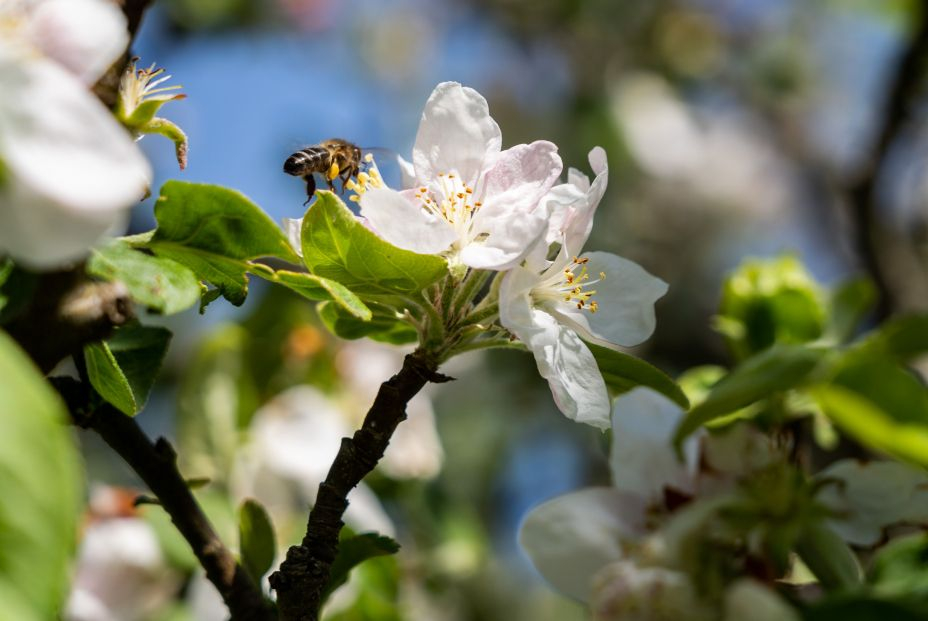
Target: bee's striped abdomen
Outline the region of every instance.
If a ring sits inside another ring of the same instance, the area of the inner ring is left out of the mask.
[[[317,172],[323,172],[328,166],[329,153],[326,149],[316,146],[312,146],[301,150],[293,154],[285,161],[283,169],[285,173],[295,176],[301,176]]]

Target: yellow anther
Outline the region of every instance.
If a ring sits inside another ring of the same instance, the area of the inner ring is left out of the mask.
[[[357,176],[358,181],[361,185],[366,186],[370,181],[370,175],[365,172],[360,172]]]
[[[467,187],[466,186],[465,191],[467,194],[471,194],[473,193],[473,189],[469,187]]]
[[[361,197],[358,195],[357,194],[349,196],[349,200],[353,202],[359,202]]]
[[[371,163],[373,160],[373,155],[370,153],[369,153],[364,156],[364,161],[368,163]]]
[[[606,276],[605,272],[604,271],[600,271],[599,274],[600,280],[605,280]]]

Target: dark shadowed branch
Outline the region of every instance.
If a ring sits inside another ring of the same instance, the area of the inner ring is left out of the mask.
[[[68,378],[56,378],[55,383],[67,403],[75,424],[95,432],[134,470],[151,491],[189,545],[205,571],[208,578],[218,590],[229,609],[232,621],[271,621],[276,618],[261,592],[220,539],[178,470],[175,451],[163,437],[152,443],[133,418],[127,416],[109,404],[91,405],[87,388],[76,381]]]
[[[882,239],[886,237],[878,218],[879,199],[877,185],[891,148],[905,128],[913,102],[922,89],[925,61],[928,56],[928,9],[922,8],[918,12],[909,44],[902,50],[899,63],[891,74],[882,116],[869,154],[847,188],[849,205],[855,224],[855,239],[857,248],[865,267],[873,278],[880,295],[878,318],[884,318],[894,311],[897,302],[889,275],[891,267],[881,253]]]
[[[320,484],[316,502],[310,513],[305,537],[300,545],[291,547],[279,571],[271,576],[270,581],[277,594],[281,621],[317,621],[322,594],[328,582],[331,566],[337,554],[339,533],[343,525],[342,518],[348,504],[347,495],[376,465],[382,457],[397,425],[406,418],[406,404],[429,382],[442,382],[451,379],[437,373],[438,359],[420,350],[405,357],[402,369],[382,385],[361,427],[352,438],[343,438],[339,451],[324,481]]]

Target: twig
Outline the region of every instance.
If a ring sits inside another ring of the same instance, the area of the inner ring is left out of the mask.
[[[882,319],[891,314],[896,302],[888,276],[888,268],[880,255],[880,226],[876,216],[879,200],[876,190],[879,176],[883,169],[889,151],[904,128],[908,117],[908,108],[920,89],[923,78],[923,65],[928,52],[928,10],[921,8],[911,38],[891,79],[883,117],[869,155],[849,185],[847,189],[852,217],[855,222],[856,245],[866,268],[876,284],[880,296],[877,318]]]
[[[160,438],[153,444],[133,419],[106,403],[94,407],[90,406],[86,387],[69,378],[55,378],[55,383],[67,403],[76,425],[95,431],[136,472],[158,500],[189,545],[205,571],[208,579],[215,585],[229,609],[232,621],[271,621],[275,618],[261,592],[220,539],[189,489],[176,464],[176,453],[167,440]]]
[[[67,271],[46,273],[39,276],[30,304],[6,328],[11,335],[30,356],[44,373],[51,371],[62,359],[80,350],[84,344],[107,338],[115,328],[125,323],[134,316],[130,296],[124,285],[118,282],[94,282],[87,279],[81,266]]]
[[[421,350],[406,356],[402,369],[382,385],[361,427],[352,438],[343,438],[339,451],[324,481],[320,485],[316,501],[309,515],[306,535],[300,545],[291,547],[278,572],[271,575],[270,583],[277,593],[278,609],[281,621],[317,621],[323,590],[328,582],[331,566],[337,554],[339,532],[343,526],[342,517],[348,505],[347,496],[376,465],[382,457],[396,426],[406,418],[405,408],[409,400],[422,389],[427,382],[443,382],[451,379],[437,373],[438,358]]]

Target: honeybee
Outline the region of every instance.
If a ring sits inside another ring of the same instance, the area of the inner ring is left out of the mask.
[[[306,183],[307,203],[311,200],[316,190],[316,181],[313,173],[322,174],[330,190],[334,190],[333,180],[340,177],[343,186],[352,176],[357,176],[362,164],[362,153],[359,147],[343,139],[333,138],[323,141],[317,145],[304,148],[291,155],[285,162],[283,168],[284,172],[291,175],[303,177]]]

